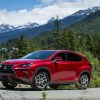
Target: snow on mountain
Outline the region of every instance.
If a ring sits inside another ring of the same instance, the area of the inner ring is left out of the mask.
[[[15,27],[7,24],[1,24],[0,27],[0,33],[6,32],[16,29]]]
[[[40,25],[36,23],[29,23],[31,22],[27,23],[23,25],[17,27],[17,29],[28,29],[32,28],[37,27]]]
[[[93,13],[97,11],[100,10],[100,6],[97,7],[92,7],[84,10],[80,10],[77,12],[69,16],[66,17],[66,18],[63,18],[63,19],[61,18],[62,20],[64,19],[63,23],[65,23],[66,22],[66,20],[69,20],[70,21],[69,18],[71,19],[71,21],[73,21],[74,22],[74,18],[76,20],[76,17],[78,21],[85,18],[86,16],[90,15],[91,13]],[[0,25],[0,33],[9,32],[9,31],[13,31],[13,30],[20,30],[23,29],[23,30],[26,30],[27,29],[35,28],[39,26],[41,26],[39,24],[36,23],[31,23],[31,22],[27,23],[23,25],[21,25],[16,27],[15,26],[12,26],[7,24],[2,24]],[[53,17],[47,21],[47,24],[53,22],[56,19],[56,17]],[[72,19],[73,19],[73,20]],[[68,22],[67,23],[68,23]],[[66,26],[66,25],[65,26]]]
[[[57,15],[56,17],[53,17],[46,22],[49,23],[53,22],[57,19]],[[59,20],[63,19],[64,18],[59,18]]]
[[[7,24],[1,24],[0,27],[0,33],[2,33],[12,31],[18,29],[30,29],[36,27],[38,27],[40,25],[36,23],[26,23],[25,25],[21,25],[17,27],[12,26]]]
[[[99,10],[100,10],[100,6],[96,7],[91,7],[87,9],[83,10],[80,10],[72,15],[73,16],[86,16]]]
[[[46,24],[42,25],[40,25],[36,23],[28,23],[24,25],[19,25],[21,26],[16,27],[6,24],[1,24],[0,27],[0,42],[4,42],[10,39],[17,38],[19,38],[17,37],[25,33],[26,36],[27,34],[27,37],[32,37],[40,34],[41,33],[45,32],[46,31],[51,31],[55,28],[54,27],[52,23],[56,18],[57,17],[53,17],[49,20],[48,20]],[[66,27],[67,27],[75,23],[84,19],[89,15],[92,13],[96,12],[96,11],[100,10],[100,7],[92,7],[84,10],[80,10],[77,12],[69,16],[64,17],[66,18],[61,18],[60,20],[63,28]]]

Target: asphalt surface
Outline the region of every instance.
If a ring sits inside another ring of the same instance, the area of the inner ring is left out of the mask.
[[[85,90],[76,90],[78,89],[74,90],[53,90],[49,89],[45,91],[46,95],[46,100],[100,100],[100,88],[89,88]],[[13,90],[9,90],[4,88],[1,84],[0,86],[0,100],[41,100],[42,96],[42,91],[36,91],[30,90],[32,89],[28,86],[19,86]]]

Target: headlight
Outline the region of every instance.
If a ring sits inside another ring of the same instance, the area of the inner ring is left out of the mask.
[[[28,64],[24,64],[20,65],[23,67],[28,67],[34,64],[32,63]]]

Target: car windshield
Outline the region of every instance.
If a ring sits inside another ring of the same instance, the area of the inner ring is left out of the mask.
[[[24,59],[46,59],[50,57],[55,51],[35,51],[37,52],[33,52],[21,58]]]

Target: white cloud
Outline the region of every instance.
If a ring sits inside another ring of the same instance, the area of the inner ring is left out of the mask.
[[[54,0],[42,0],[42,3],[48,5],[50,5],[54,3]]]
[[[37,6],[30,11],[29,11],[25,9],[17,11],[12,11],[10,12],[6,10],[0,10],[0,24],[4,23],[7,24],[13,25],[15,26],[22,25],[29,22],[35,22],[41,24],[47,23],[45,22],[50,19],[50,18],[58,15],[61,18],[69,15],[81,9],[85,9],[92,6],[92,7],[95,6],[99,6],[100,2],[99,0],[77,0],[74,2],[68,2],[71,0],[42,0],[42,4],[38,6]],[[49,6],[44,6],[43,8],[43,4],[47,5]]]

